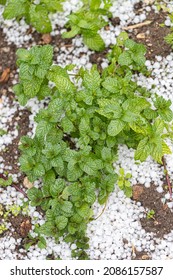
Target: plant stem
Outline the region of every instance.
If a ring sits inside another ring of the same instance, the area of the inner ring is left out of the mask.
[[[166,177],[166,180],[169,191],[170,197],[171,202],[172,200],[172,186],[170,180],[170,179],[166,166],[166,162],[164,156],[162,158],[162,162],[163,164]]]

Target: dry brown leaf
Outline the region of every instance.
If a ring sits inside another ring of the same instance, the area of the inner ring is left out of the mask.
[[[146,37],[145,34],[146,33],[139,33],[139,35],[138,33],[136,37],[139,39],[144,39]]]
[[[151,258],[147,255],[144,255],[140,258],[143,260],[149,260]]]
[[[24,219],[25,220],[21,223],[20,228],[20,233],[22,237],[26,237],[31,229],[32,229],[32,225],[30,220],[31,219],[28,218]]]
[[[10,68],[6,68],[3,72],[0,78],[0,83],[7,82],[8,81],[10,72]]]
[[[134,200],[139,200],[141,195],[142,194],[144,189],[143,188],[141,185],[134,185],[133,188],[133,195],[132,196]]]
[[[23,183],[24,187],[29,189],[33,187],[33,183],[30,182],[27,177],[25,177]]]
[[[52,38],[50,34],[48,32],[47,34],[43,34],[42,37],[42,39],[45,44],[49,44],[52,40]]]
[[[154,0],[144,0],[144,3],[148,5],[151,4],[152,4],[156,1]]]

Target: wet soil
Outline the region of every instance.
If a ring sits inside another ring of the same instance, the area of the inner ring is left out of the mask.
[[[165,57],[170,54],[172,50],[171,46],[166,43],[164,39],[164,37],[170,33],[170,28],[166,26],[162,25],[167,17],[167,13],[162,10],[158,13],[155,13],[153,9],[148,15],[145,21],[149,21],[150,22],[148,25],[144,25],[140,27],[135,28],[135,25],[133,24],[129,24],[129,26],[134,26],[131,30],[128,30],[129,36],[132,39],[139,43],[141,43],[145,45],[147,50],[146,57],[147,59],[151,60],[155,60],[155,56],[159,55]],[[141,3],[140,6],[141,8]]]
[[[155,186],[151,184],[150,188],[145,188],[145,187],[141,185],[137,185],[133,187],[133,199],[136,201],[140,201],[143,207],[149,210],[146,210],[146,215],[150,210],[154,210],[155,213],[152,218],[144,218],[140,219],[141,224],[144,229],[148,232],[153,232],[155,237],[159,238],[163,238],[165,234],[166,234],[170,233],[173,229],[173,213],[167,205],[162,203],[162,199],[167,191],[166,188],[163,193],[158,193]]]

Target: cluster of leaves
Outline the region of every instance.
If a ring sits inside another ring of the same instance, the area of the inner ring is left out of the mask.
[[[125,174],[124,170],[125,169],[121,168],[119,170],[119,175],[117,183],[120,189],[124,191],[124,192],[127,197],[131,197],[132,195],[132,188],[131,184],[129,180],[132,176],[130,173]]]
[[[0,176],[0,186],[5,187],[10,186],[11,185],[13,181],[12,176],[8,176],[10,177],[7,179],[1,178]]]
[[[83,5],[77,12],[73,13],[68,17],[69,19],[66,25],[67,28],[70,28],[70,31],[66,32],[65,31],[62,35],[63,38],[70,38],[74,37],[79,34],[81,34],[84,43],[92,50],[98,51],[102,51],[105,47],[105,43],[101,37],[98,33],[99,30],[106,25],[107,25],[107,21],[104,18],[105,16],[109,18],[112,16],[111,11],[110,13],[109,9],[111,5],[111,1],[109,0],[83,0]]]
[[[164,38],[167,43],[171,45],[172,49],[173,47],[173,27],[170,28],[170,33],[166,36],[164,37],[166,38]],[[173,13],[172,13],[168,15],[170,16],[169,17],[171,21],[171,24],[173,24]]]
[[[6,132],[8,131],[3,130],[5,129],[0,129],[0,136],[2,136],[8,133]]]
[[[146,215],[147,219],[154,219],[155,211],[152,209],[147,212],[147,217]]]
[[[27,239],[26,237],[24,241],[25,245],[24,246],[27,251],[31,246],[32,246],[37,244],[38,248],[42,249],[46,248],[47,245],[46,242],[45,238],[42,236],[41,235],[37,229],[39,228],[38,224],[36,224],[35,227],[34,232],[36,235],[36,237],[34,237],[29,233],[27,237]]]
[[[52,31],[52,28],[49,16],[50,11],[52,13],[63,10],[61,4],[64,0],[40,0],[40,4],[36,4],[33,0],[0,0],[0,4],[5,5],[4,11],[3,14],[4,19],[11,19],[15,18],[19,21],[23,17],[27,23],[32,25],[38,32],[43,33],[48,33]]]
[[[62,236],[66,242],[76,243],[77,249],[73,250],[72,256],[81,259],[88,259],[85,250],[89,248],[86,232],[88,222],[93,219],[92,205],[97,199],[101,205],[106,202],[109,195],[114,189],[118,176],[115,172],[113,165],[117,158],[117,148],[119,144],[125,144],[136,149],[135,159],[143,161],[150,155],[159,163],[164,154],[169,154],[170,150],[164,140],[170,132],[164,133],[173,117],[169,108],[170,103],[161,97],[156,96],[154,101],[149,103],[148,92],[131,80],[133,72],[145,70],[144,48],[127,38],[127,34],[122,33],[118,39],[117,52],[115,46],[110,55],[110,64],[101,74],[94,65],[91,70],[80,69],[75,77],[76,81],[72,82],[68,73],[73,67],[72,65],[63,68],[56,65],[50,66],[52,58],[52,46],[36,46],[29,50],[17,50],[18,58],[17,62],[20,68],[20,83],[14,87],[21,103],[35,96],[41,98],[45,97],[44,87],[48,87],[49,80],[55,85],[47,91],[50,101],[46,109],[41,109],[35,118],[37,125],[34,137],[22,136],[20,148],[22,152],[20,159],[21,170],[27,174],[28,180],[33,181],[42,177],[43,187],[39,188],[34,187],[27,191],[32,206],[40,206],[45,212],[47,222],[39,227],[38,232],[43,235],[52,236],[57,240]],[[33,86],[35,78],[39,86]],[[80,78],[81,88],[76,83]],[[138,55],[139,61],[134,60],[135,55]],[[41,55],[44,59],[40,59]]]
[[[29,99],[37,95],[38,99],[41,99],[51,94],[51,90],[48,86],[48,80],[46,76],[49,69],[52,63],[52,59],[53,51],[51,46],[45,44],[41,49],[36,46],[30,49],[29,51],[24,49],[18,49],[16,53],[18,57],[17,63],[20,67],[19,78],[20,76],[20,83],[14,87],[14,91],[21,105],[25,105]]]
[[[5,207],[9,209],[7,210],[1,205],[3,204],[0,204],[0,217],[1,221],[0,228],[0,234],[1,234],[8,229],[7,226],[8,219],[10,214],[14,216],[17,216],[21,211],[21,207],[17,205],[8,205]]]

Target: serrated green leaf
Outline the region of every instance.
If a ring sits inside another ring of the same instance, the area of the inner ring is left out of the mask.
[[[137,149],[135,153],[135,160],[145,161],[150,154],[150,149],[148,145],[148,138],[146,137],[140,141],[137,147]]]
[[[70,80],[70,79],[63,76],[58,76],[58,74],[50,74],[49,72],[48,77],[50,80],[51,81],[55,83],[56,87],[58,90],[60,92],[64,94],[67,93],[71,93],[73,92],[75,88],[71,81]]]
[[[49,18],[48,16],[48,12],[46,8],[41,5],[37,5],[31,4],[29,11],[31,25],[32,24],[38,32],[43,33],[48,33],[52,31],[51,23]]]
[[[40,235],[39,240],[37,244],[37,246],[41,249],[45,249],[47,245],[46,242],[45,238],[41,236]]]
[[[112,158],[112,153],[110,148],[104,147],[103,148],[101,152],[101,155],[103,159],[103,160],[108,161],[110,161]]]
[[[77,26],[72,26],[71,30],[67,32],[65,32],[62,34],[62,38],[70,38],[74,37],[78,34],[80,34],[80,28]]]
[[[83,203],[82,206],[76,209],[77,213],[83,218],[86,218],[87,217],[89,212],[90,212],[90,208],[89,204],[85,203]]]
[[[61,122],[62,127],[65,133],[69,133],[73,131],[74,130],[74,126],[72,122],[68,117],[64,117]]]
[[[27,193],[28,197],[31,201],[31,205],[34,206],[39,206],[41,204],[43,196],[41,190],[34,187],[30,188],[32,189],[29,189]]]
[[[55,227],[54,223],[53,223],[49,221],[47,222],[46,222],[42,225],[40,226],[39,231],[41,233],[47,236],[51,236],[54,235]]]
[[[61,230],[65,229],[66,225],[67,227],[68,222],[68,218],[64,217],[66,216],[60,215],[62,216],[57,216],[55,220],[56,225],[59,230]]]
[[[98,170],[102,169],[103,168],[103,164],[102,160],[98,159],[92,159],[88,158],[90,159],[86,159],[84,162],[80,163],[79,164],[82,170],[89,175],[96,175]]]
[[[83,36],[83,40],[86,45],[87,45],[89,49],[96,51],[100,51],[104,50],[105,46],[105,44],[103,40],[99,34],[95,34],[95,35],[91,37],[85,36]]]
[[[42,177],[45,173],[45,170],[43,164],[39,163],[37,163],[34,168],[33,171],[34,176],[36,176],[38,178]]]
[[[163,141],[162,142],[162,151],[163,155],[168,154],[172,154],[171,150],[167,144]]]
[[[73,204],[69,201],[62,201],[60,205],[60,209],[67,214],[71,216],[73,213]],[[66,216],[65,213],[64,215]]]
[[[88,89],[92,91],[94,91],[98,88],[100,87],[101,79],[99,73],[96,69],[92,68],[90,72],[86,72],[84,75],[83,80],[83,85]]]
[[[119,91],[118,84],[118,79],[116,78],[107,77],[102,84],[103,87],[112,93],[117,93],[118,89]]]
[[[124,129],[125,125],[125,123],[123,121],[119,120],[114,120],[110,121],[110,122],[108,126],[108,130],[107,128],[108,135],[112,136],[116,136],[118,134]]]
[[[122,66],[130,66],[128,65],[132,64],[133,60],[132,60],[131,56],[128,51],[125,51],[121,54],[120,55],[118,59],[118,63]]]
[[[52,197],[57,197],[63,190],[65,186],[65,181],[63,179],[59,178],[60,179],[56,179],[52,185],[50,187],[50,193]]]
[[[44,3],[45,4],[48,11],[52,12],[59,11],[63,11],[62,7],[61,2],[63,2],[63,0],[50,0],[52,1],[48,0],[41,0],[40,4],[41,3]]]
[[[3,13],[3,17],[6,19],[12,19],[12,18],[25,16],[25,13],[26,15],[29,7],[28,2],[27,0],[9,0],[5,8]]]

